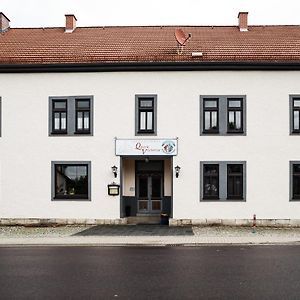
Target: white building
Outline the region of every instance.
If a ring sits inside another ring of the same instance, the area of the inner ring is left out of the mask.
[[[72,15],[66,15],[66,28],[9,28],[9,19],[0,12],[0,218],[2,223],[51,222],[124,223],[137,221],[146,222],[158,220],[161,213],[169,214],[171,224],[203,223],[248,224],[255,213],[261,224],[300,224],[300,26],[247,26],[247,13],[239,13],[239,26],[161,27],[94,27],[76,28],[76,18]],[[114,182],[120,186],[120,193],[114,196],[108,194],[108,186]]]

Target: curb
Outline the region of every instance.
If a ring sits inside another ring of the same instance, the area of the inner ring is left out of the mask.
[[[239,242],[234,243],[232,242],[225,243],[223,242],[209,243],[205,242],[201,243],[202,242],[188,243],[173,243],[175,244],[169,243],[97,243],[93,242],[89,243],[85,242],[81,243],[73,243],[75,242],[67,243],[42,243],[44,244],[38,243],[20,243],[0,244],[0,248],[23,247],[201,247],[220,246],[224,247],[225,246],[269,246],[271,245],[276,246],[293,246],[300,245],[300,241],[291,241],[289,242],[247,242],[243,243]]]

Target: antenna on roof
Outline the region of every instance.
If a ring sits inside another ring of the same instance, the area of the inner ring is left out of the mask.
[[[191,38],[191,34],[189,33],[187,37],[182,29],[176,29],[175,32],[175,36],[177,43],[177,52],[179,55],[182,54],[183,50],[183,48],[186,44],[189,39]]]

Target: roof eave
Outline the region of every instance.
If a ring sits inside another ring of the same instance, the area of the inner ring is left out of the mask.
[[[220,62],[127,62],[105,63],[67,63],[45,64],[0,64],[0,73],[36,73],[59,72],[120,72],[124,71],[128,72],[133,71],[191,71],[222,70],[300,70],[300,61],[286,62],[242,62],[230,61],[226,62],[222,61]]]

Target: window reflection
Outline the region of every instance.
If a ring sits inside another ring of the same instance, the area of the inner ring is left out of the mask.
[[[55,167],[55,198],[88,198],[88,165],[60,165],[56,164]]]

